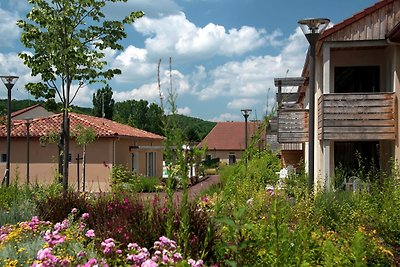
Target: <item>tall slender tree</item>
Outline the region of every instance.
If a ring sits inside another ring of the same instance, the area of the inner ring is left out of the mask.
[[[41,82],[27,84],[26,89],[37,98],[42,97],[54,103],[57,95],[63,105],[63,120],[61,134],[63,149],[63,183],[64,191],[68,190],[68,162],[70,129],[69,118],[69,112],[70,106],[80,88],[88,84],[107,80],[122,72],[117,69],[105,69],[107,63],[104,59],[105,55],[104,49],[122,50],[123,46],[118,42],[126,37],[125,25],[133,23],[135,19],[142,17],[144,12],[132,12],[120,21],[106,20],[103,10],[107,3],[116,2],[127,2],[127,0],[28,0],[33,9],[27,14],[27,20],[18,20],[17,25],[22,29],[21,42],[32,51],[18,54],[30,69],[32,76],[41,75]]]
[[[93,94],[93,100],[92,98],[93,108],[93,115],[99,117],[103,117],[108,119],[112,119],[113,115],[114,106],[115,102],[113,98],[112,99],[113,93],[112,88],[108,85],[105,86],[105,87],[98,90]]]

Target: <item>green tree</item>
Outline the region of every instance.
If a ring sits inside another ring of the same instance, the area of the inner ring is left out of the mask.
[[[147,100],[126,100],[128,101],[119,102],[115,103],[114,110],[114,120],[143,130],[158,134],[163,135],[163,110],[157,104],[153,103],[149,104]]]
[[[117,42],[126,37],[125,25],[131,23],[136,19],[143,16],[143,12],[132,12],[121,21],[106,20],[102,10],[109,2],[127,2],[127,0],[28,0],[33,9],[27,14],[27,20],[20,20],[16,23],[22,30],[21,40],[24,46],[30,49],[32,53],[24,52],[18,54],[30,69],[32,76],[41,75],[41,82],[27,84],[26,89],[37,98],[44,98],[49,102],[54,102],[57,95],[63,105],[63,120],[61,137],[63,146],[63,185],[64,191],[68,190],[68,163],[70,128],[69,119],[69,112],[70,106],[80,88],[86,85],[110,79],[122,72],[117,69],[105,69],[107,63],[104,59],[104,50],[108,48],[115,50],[122,50],[123,46]],[[72,90],[72,84],[76,84],[77,90]]]
[[[99,117],[104,117],[108,119],[112,119],[113,115],[114,105],[115,102],[113,98],[112,99],[113,93],[112,88],[108,85],[105,86],[105,87],[98,90],[93,95],[93,100],[92,98],[93,106],[93,115]]]

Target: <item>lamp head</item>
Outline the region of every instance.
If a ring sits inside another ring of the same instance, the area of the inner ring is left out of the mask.
[[[14,85],[18,79],[20,77],[16,76],[0,76],[1,79],[6,86],[9,85]]]
[[[252,110],[253,109],[242,109],[241,111],[243,116],[246,118],[249,116]]]
[[[329,24],[330,20],[326,18],[309,18],[307,19],[303,19],[298,21],[298,23],[304,34],[316,33],[319,34],[323,32]]]

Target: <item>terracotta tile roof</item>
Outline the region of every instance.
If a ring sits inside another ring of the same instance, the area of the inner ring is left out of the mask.
[[[72,130],[79,124],[85,127],[92,127],[96,132],[98,137],[130,137],[154,139],[160,140],[164,137],[152,133],[106,119],[82,114],[70,113],[70,126]],[[30,136],[35,137],[40,137],[50,132],[59,132],[62,121],[62,112],[48,117],[33,119],[30,125]],[[14,120],[11,132],[11,137],[22,137],[26,136],[26,126],[24,120]],[[0,128],[0,137],[6,137],[6,125],[2,125]]]
[[[209,150],[244,150],[245,146],[245,122],[219,122],[201,142],[198,146],[199,147],[207,146]],[[259,123],[255,122],[248,122],[248,136],[249,140],[248,144],[250,144],[250,139],[253,134],[257,131],[257,127]]]
[[[357,13],[351,17],[346,19],[343,21],[326,30],[323,32],[321,38],[320,36],[320,40],[324,39],[334,33],[365,17],[374,12],[385,6],[395,1],[393,0],[380,0],[380,1],[369,7]]]
[[[24,113],[37,107],[42,106],[39,104],[35,104],[37,105],[33,105],[23,109],[21,109],[17,111],[11,113],[11,116],[12,118]]]

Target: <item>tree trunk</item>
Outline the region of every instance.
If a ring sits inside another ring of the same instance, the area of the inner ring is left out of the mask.
[[[83,149],[82,162],[82,191],[85,192],[86,177],[85,174],[86,157],[86,145],[83,145]]]
[[[63,185],[64,193],[66,193],[68,189],[68,185],[69,165],[69,150],[70,132],[69,109],[69,105],[70,97],[69,97],[71,85],[71,82],[68,78],[65,93],[65,98],[63,116],[63,128],[64,136],[63,134],[64,140],[63,159]]]
[[[69,117],[68,110],[64,110],[63,123],[63,133],[64,131],[63,137],[64,141],[63,148],[63,186],[64,192],[67,192],[68,188],[68,184],[69,164],[69,140],[70,130]]]

